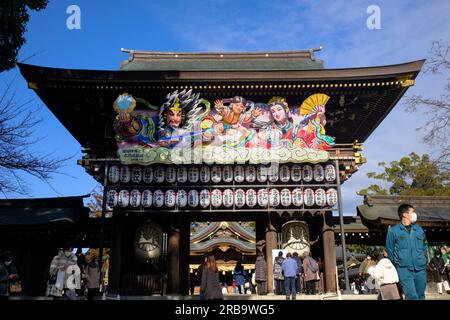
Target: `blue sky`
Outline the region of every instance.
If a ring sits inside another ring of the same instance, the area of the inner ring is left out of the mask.
[[[399,63],[426,58],[433,40],[450,40],[450,2],[446,0],[422,1],[254,1],[232,1],[228,0],[208,1],[113,1],[99,0],[82,1],[50,0],[49,6],[44,11],[31,13],[26,35],[27,42],[20,51],[20,59],[31,57],[26,63],[51,67],[118,70],[120,60],[128,58],[119,48],[168,51],[252,51],[287,50],[323,47],[323,51],[316,54],[317,58],[324,59],[326,68],[361,67]],[[27,178],[33,197],[47,197],[77,195],[89,193],[97,184],[75,161],[81,157],[81,147],[28,87],[16,68],[0,75],[1,85],[13,78],[17,96],[23,101],[32,99],[43,121],[35,132],[44,139],[32,147],[35,152],[52,153],[58,156],[76,155],[63,169],[68,175],[55,175],[52,181],[53,189],[36,179]],[[343,199],[346,214],[356,214],[355,206],[363,201],[355,192],[371,183],[365,173],[378,169],[377,163],[381,161],[390,162],[414,151],[419,153],[434,152],[429,147],[421,143],[421,134],[414,130],[425,122],[426,113],[407,114],[401,101],[366,142],[364,154],[369,161],[343,187]],[[445,78],[421,74],[408,94],[438,95],[445,85]],[[66,28],[67,6],[77,4],[81,10],[81,30],[70,30]],[[381,8],[381,30],[370,30],[366,27],[367,7],[374,4]]]

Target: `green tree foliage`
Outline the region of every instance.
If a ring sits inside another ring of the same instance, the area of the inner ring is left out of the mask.
[[[24,33],[27,31],[26,26],[29,19],[29,10],[33,10],[38,11],[43,9],[48,5],[48,0],[1,0],[0,3],[0,72],[14,68],[17,61],[17,56],[20,49],[25,42]]]
[[[370,172],[366,175],[371,178],[383,181],[388,187],[384,188],[378,184],[373,184],[367,188],[360,190],[357,194],[364,195],[394,195],[437,196],[450,196],[450,173],[441,167],[427,155],[420,156],[415,153],[410,153],[409,156],[401,158],[399,161],[392,161],[389,166],[382,162],[378,164],[385,169],[380,173]]]

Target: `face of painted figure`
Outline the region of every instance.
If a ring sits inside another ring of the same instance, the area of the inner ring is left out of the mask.
[[[231,106],[232,111],[237,114],[241,114],[244,110],[244,104],[242,103],[232,103]]]
[[[216,123],[213,125],[216,133],[221,134],[224,132],[224,127],[223,123],[219,122],[217,123]]]
[[[167,125],[172,128],[179,128],[181,124],[182,116],[182,112],[178,110],[169,110],[167,114]]]
[[[272,115],[272,116],[277,124],[282,124],[286,122],[287,118],[286,110],[281,105],[277,104],[275,105],[270,107],[270,111]]]

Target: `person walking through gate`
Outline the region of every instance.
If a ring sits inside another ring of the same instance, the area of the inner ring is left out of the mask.
[[[282,264],[284,260],[282,251],[278,252],[278,257],[275,258],[273,265],[273,276],[275,283],[275,294],[278,295],[283,295],[284,293],[284,278],[282,268]]]
[[[316,260],[311,257],[309,252],[306,251],[304,254],[303,264],[304,276],[306,290],[306,294],[308,295],[312,295],[316,293],[316,282],[320,279],[318,274],[319,268]]]
[[[292,293],[292,300],[296,300],[296,289],[295,282],[297,271],[297,263],[292,257],[292,253],[288,252],[285,259],[282,264],[282,267],[284,275],[284,282],[285,288],[286,300],[290,300],[290,296]]]
[[[386,246],[389,258],[395,266],[399,276],[400,281],[406,300],[425,300],[427,254],[426,247],[426,239],[424,231],[419,225],[415,224],[417,220],[417,215],[414,211],[414,207],[408,204],[403,204],[398,207],[398,214],[400,219],[400,223],[390,228],[387,235]]]
[[[245,291],[244,286],[246,282],[246,272],[243,267],[241,261],[237,261],[235,268],[233,272],[233,277],[236,283],[236,286],[238,290],[239,294],[245,294]]]
[[[222,300],[223,296],[219,279],[218,269],[214,255],[211,254],[206,257],[205,263],[202,269],[201,286],[201,291],[203,299],[208,300]]]
[[[267,264],[263,253],[260,251],[258,254],[255,265],[255,278],[257,285],[257,291],[258,295],[266,295],[267,293]]]

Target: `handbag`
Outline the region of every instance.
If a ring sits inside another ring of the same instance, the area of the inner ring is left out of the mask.
[[[11,283],[10,282],[9,288],[9,292],[13,294],[21,293],[22,291],[21,281],[15,281]]]
[[[392,283],[390,284],[384,284],[380,286],[380,291],[382,299],[383,300],[401,300],[402,298],[400,290],[399,285],[398,283]]]

